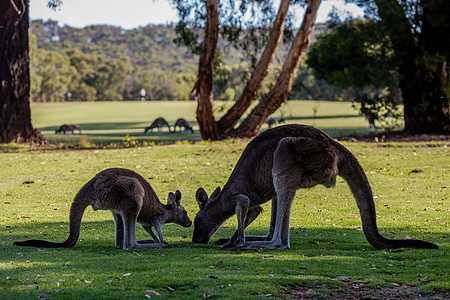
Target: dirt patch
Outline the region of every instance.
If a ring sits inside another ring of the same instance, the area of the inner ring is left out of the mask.
[[[338,299],[342,300],[359,299],[381,299],[385,300],[398,299],[406,299],[410,300],[417,299],[450,299],[450,292],[430,291],[423,292],[418,288],[405,285],[396,285],[392,287],[372,288],[366,287],[362,284],[350,283],[346,283],[340,288],[327,288],[326,286],[308,287],[289,287],[282,291],[282,295],[281,298],[288,299]]]
[[[373,134],[355,137],[342,137],[338,139],[342,141],[365,142],[377,142],[381,143],[386,142],[450,142],[450,135],[427,134],[413,135],[408,135],[403,132],[399,131],[392,131],[388,132],[378,133]]]

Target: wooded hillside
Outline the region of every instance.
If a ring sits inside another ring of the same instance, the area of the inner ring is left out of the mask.
[[[129,30],[109,25],[95,25],[82,28],[76,28],[68,26],[59,26],[56,21],[35,20],[31,22],[30,54],[31,58],[31,100],[36,101],[94,101],[117,100],[138,100],[140,88],[145,88],[147,92],[147,99],[158,100],[166,99],[173,100],[188,100],[193,98],[191,91],[195,82],[198,65],[198,57],[192,54],[186,47],[178,45],[174,42],[176,36],[174,24],[162,25],[150,25]],[[214,97],[219,100],[232,100],[243,88],[242,79],[248,76],[248,63],[240,52],[220,39],[220,64],[214,80]],[[351,99],[353,93],[332,87],[322,81],[317,81],[304,65],[302,66],[290,97],[292,99],[318,99],[333,100],[341,98]],[[279,69],[287,49],[281,46],[271,71],[274,76]],[[323,31],[326,25],[317,25],[316,33]],[[269,89],[270,74],[262,92]]]

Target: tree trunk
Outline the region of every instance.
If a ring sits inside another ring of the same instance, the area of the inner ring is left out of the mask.
[[[281,106],[282,103],[286,101],[291,90],[294,79],[303,56],[309,46],[310,36],[313,30],[316,16],[321,0],[309,0],[302,24],[290,49],[285,63],[275,85],[269,93],[262,98],[260,102],[252,111],[240,126],[235,130],[231,132],[230,136],[241,137],[251,137],[255,136],[266,119]]]
[[[217,46],[219,27],[219,19],[218,10],[219,0],[207,0],[206,3],[207,16],[204,40],[203,39],[197,79],[193,89],[198,102],[197,107],[197,119],[199,126],[201,135],[203,140],[218,140],[219,136],[216,123],[214,118],[213,105],[213,66],[215,51]]]
[[[42,136],[38,130],[32,127],[29,97],[30,93],[29,58],[28,31],[29,26],[28,7],[28,0],[23,1],[17,0],[11,0],[9,1],[0,1],[0,80],[1,84],[0,105],[0,143],[8,143],[12,142],[23,143],[46,144],[47,140]]]
[[[405,131],[409,134],[440,133],[449,133],[450,128],[449,119],[449,100],[445,92],[445,90],[448,85],[448,68],[446,71],[446,64],[442,62],[438,64],[436,70],[431,70],[424,66],[421,68],[415,62],[403,69],[408,69],[401,74],[399,83],[403,98],[404,108]]]
[[[273,59],[275,51],[283,35],[285,20],[288,10],[290,4],[290,0],[282,0],[270,34],[269,40],[251,77],[244,89],[239,99],[235,103],[218,122],[218,127],[220,138],[226,138],[233,129],[238,120],[245,112],[253,101],[258,97],[262,82],[268,73],[268,69]]]

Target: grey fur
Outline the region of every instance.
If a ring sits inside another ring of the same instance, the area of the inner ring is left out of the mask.
[[[151,125],[145,128],[144,133],[146,133],[150,130],[151,131],[156,128],[159,130],[157,131],[161,131],[161,129],[165,126],[167,126],[170,132],[172,133],[172,131],[169,124],[168,123],[165,119],[160,117],[160,118],[155,119]]]
[[[110,210],[114,218],[116,234],[115,241],[115,247],[126,249],[162,248],[170,246],[163,239],[161,226],[166,223],[175,223],[185,227],[190,227],[192,223],[185,210],[180,204],[181,192],[169,193],[167,205],[163,205],[150,185],[143,177],[131,170],[118,168],[111,168],[100,172],[80,189],[72,204],[70,212],[70,234],[66,241],[57,243],[40,240],[30,240],[13,243],[18,246],[29,246],[50,248],[73,247],[79,239],[81,220],[85,209],[90,205],[96,210]],[[151,240],[137,241],[135,233],[136,222],[140,223],[152,238]],[[152,232],[152,227],[156,230],[157,236]]]
[[[185,119],[182,118],[178,118],[180,119],[177,119],[175,124],[174,127],[174,132],[176,132],[177,127],[179,127],[181,132],[181,128],[184,127],[184,131],[190,130],[192,134],[193,132],[194,134],[194,130],[193,129]]]
[[[238,221],[238,229],[225,245],[224,249],[282,249],[289,248],[289,221],[291,204],[297,189],[310,187],[320,184],[330,187],[335,185],[337,175],[343,177],[350,187],[359,208],[364,233],[369,243],[376,249],[405,247],[424,248],[438,248],[435,244],[417,240],[389,240],[379,234],[376,222],[376,214],[372,191],[364,171],[353,154],[343,146],[319,130],[306,125],[284,125],[263,132],[248,144],[223,189],[217,188],[209,198],[203,188],[199,188],[196,195],[200,208],[194,222],[193,242],[206,243],[226,219],[236,214]],[[244,229],[263,211],[260,205],[272,199],[271,218],[268,235],[260,237],[244,236]]]

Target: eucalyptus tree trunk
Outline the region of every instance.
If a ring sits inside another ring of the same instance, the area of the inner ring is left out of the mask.
[[[197,99],[197,121],[199,125],[201,135],[203,140],[218,140],[219,137],[213,111],[213,65],[214,57],[217,45],[219,28],[219,16],[218,12],[219,0],[207,0],[206,3],[207,18],[204,38],[202,43],[202,47],[199,65],[197,80],[193,89]]]
[[[302,24],[292,44],[285,62],[275,85],[268,94],[261,99],[259,103],[237,129],[232,131],[230,135],[236,137],[252,137],[256,135],[260,128],[267,118],[280,107],[282,103],[286,101],[292,87],[293,82],[304,53],[306,52],[310,42],[310,36],[314,28],[316,16],[321,0],[309,0]]]
[[[220,138],[226,138],[233,129],[239,119],[245,112],[253,101],[258,97],[262,82],[268,73],[268,69],[273,59],[275,51],[282,38],[283,34],[286,16],[290,5],[290,0],[282,0],[275,20],[272,27],[268,42],[251,76],[240,97],[235,103],[218,122],[218,127]]]
[[[29,101],[30,95],[29,54],[28,35],[29,23],[28,0],[23,1],[19,0],[4,0],[0,2],[0,80],[1,84],[0,103],[0,143],[8,143],[12,142],[21,143],[46,144],[47,141],[40,132],[32,127],[30,105]]]

